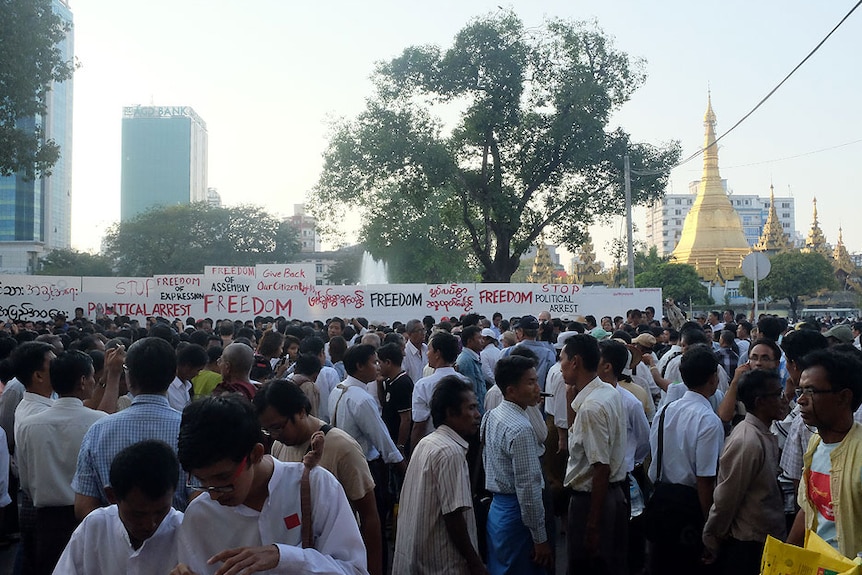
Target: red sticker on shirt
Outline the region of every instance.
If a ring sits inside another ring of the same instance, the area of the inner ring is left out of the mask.
[[[284,522],[287,529],[290,530],[294,528],[299,526],[301,522],[299,517],[296,513],[284,518]]]
[[[813,505],[823,517],[830,521],[834,521],[835,517],[832,502],[830,479],[830,475],[813,471],[811,471],[809,476],[808,493],[809,499]]]

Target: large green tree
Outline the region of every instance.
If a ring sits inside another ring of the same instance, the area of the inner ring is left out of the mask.
[[[153,209],[125,222],[121,222],[111,227],[105,237],[105,252],[120,275],[141,276],[170,273],[202,273],[204,266],[215,264],[252,266],[261,263],[286,263],[292,260],[299,251],[298,237],[295,228],[258,206],[246,205],[225,208],[213,207],[202,202]]]
[[[391,61],[379,63],[372,77],[376,90],[359,117],[336,123],[324,158],[324,168],[310,204],[319,219],[333,223],[341,222],[345,211],[362,211],[364,229],[378,229],[399,218],[417,222],[436,212],[445,222],[437,231],[437,242],[444,233],[473,255],[484,281],[507,282],[518,265],[519,258],[542,233],[573,251],[582,243],[588,226],[623,211],[623,156],[629,154],[634,168],[659,175],[634,177],[632,186],[635,203],[660,195],[668,178],[666,170],[680,155],[676,142],[660,147],[633,143],[623,129],[609,127],[610,117],[643,81],[642,65],[615,49],[607,36],[590,25],[554,19],[546,21],[539,32],[527,30],[513,13],[498,13],[473,20],[457,34],[451,47],[413,46]],[[366,232],[365,239],[373,250],[412,242],[402,236],[380,239]]]
[[[708,289],[702,284],[696,270],[693,266],[686,264],[658,263],[651,266],[651,268],[635,276],[635,286],[639,288],[657,287],[662,289],[663,298],[671,298],[680,303],[705,304],[712,304],[713,300],[709,295]]]
[[[104,277],[116,275],[112,267],[110,259],[100,254],[92,254],[71,249],[69,250],[53,250],[39,260],[40,265],[37,275],[67,276],[89,276]]]
[[[52,0],[0,0],[0,175],[10,175],[18,171],[30,178],[49,174],[60,155],[59,146],[51,139],[46,139],[42,127],[33,120],[46,111],[46,96],[52,82],[63,82],[71,77],[75,66],[74,61],[65,61],[59,46],[69,30],[69,25],[52,12]]]
[[[813,295],[820,290],[835,289],[837,284],[831,264],[825,257],[815,252],[809,253],[798,251],[775,254],[770,258],[771,270],[768,276],[758,283],[758,294],[760,298],[767,297],[776,300],[787,300],[792,320],[796,321],[802,298]],[[740,292],[747,297],[753,297],[753,283],[746,279],[741,282]]]

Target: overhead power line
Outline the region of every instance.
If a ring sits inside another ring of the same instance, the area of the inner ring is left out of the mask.
[[[696,158],[702,154],[710,147],[717,145],[719,141],[729,134],[745,121],[769,99],[799,68],[806,63],[856,10],[862,4],[862,0],[859,0],[850,10],[833,28],[790,72],[746,114],[713,142],[710,146],[705,147],[699,150],[667,170],[659,171],[650,171],[646,172],[631,170],[633,174],[640,175],[658,175],[666,172],[681,166]]]

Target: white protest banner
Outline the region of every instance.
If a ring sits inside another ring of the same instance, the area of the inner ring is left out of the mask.
[[[49,320],[57,314],[61,313],[72,318],[74,307],[82,307],[79,301],[81,293],[81,277],[47,276],[25,276],[7,275],[0,278],[0,320]]]
[[[246,320],[259,316],[285,317],[309,321],[324,320],[336,316],[344,318],[365,317],[373,323],[387,323],[431,316],[438,322],[443,318],[457,318],[467,313],[476,313],[489,317],[496,312],[512,317],[549,311],[552,316],[568,320],[585,315],[623,315],[627,309],[651,307],[661,311],[661,288],[623,288],[586,287],[575,284],[406,284],[319,286],[313,285],[313,264],[249,266],[208,266],[203,274],[176,274],[142,278],[107,278],[103,277],[57,278],[34,276],[0,276],[0,319],[48,319],[60,310],[70,316],[75,307],[82,307],[90,319],[119,315],[141,320],[151,315],[173,319],[200,318]]]

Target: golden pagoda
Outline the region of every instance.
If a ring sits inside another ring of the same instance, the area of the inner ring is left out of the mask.
[[[784,232],[775,207],[774,188],[770,184],[770,204],[769,213],[761,235],[757,244],[753,247],[753,251],[760,251],[771,255],[788,251],[792,247],[789,238]]]
[[[824,235],[819,225],[817,209],[817,202],[816,197],[813,200],[813,220],[811,228],[805,242],[804,246],[801,251],[807,253],[818,253],[828,259],[832,258]]]
[[[584,284],[597,281],[598,277],[602,272],[600,263],[596,261],[596,256],[591,237],[588,233],[586,239],[579,249],[578,254],[578,261],[573,262],[571,278],[574,283],[580,284]]]
[[[704,119],[705,129],[703,171],[696,199],[685,220],[680,240],[674,250],[671,259],[677,263],[692,264],[703,279],[711,280],[718,270],[728,279],[741,275],[741,259],[751,251],[744,235],[740,219],[722,186],[718,163],[718,152],[715,133],[716,117],[712,108],[710,95]]]
[[[854,290],[859,291],[861,287],[859,281],[858,270],[852,261],[846,247],[843,242],[843,229],[839,227],[838,241],[833,251],[833,259],[832,264],[836,278],[844,290]]]
[[[527,277],[527,282],[532,283],[541,283],[545,284],[558,283],[555,274],[555,267],[551,259],[550,251],[544,242],[540,241],[537,245],[537,253],[530,273]]]

